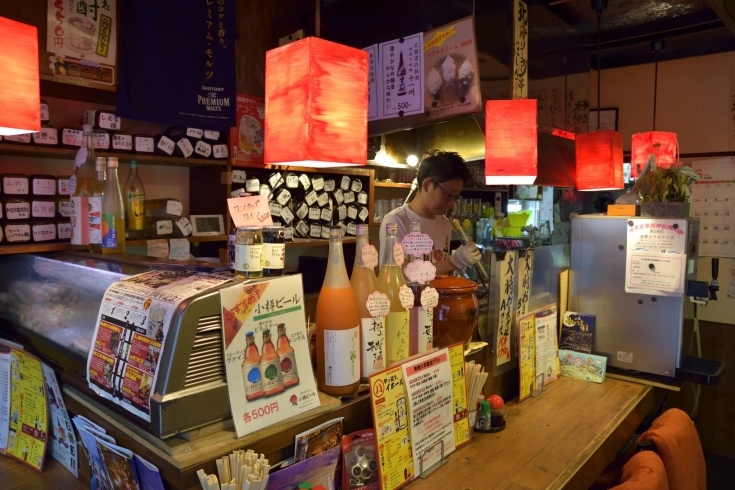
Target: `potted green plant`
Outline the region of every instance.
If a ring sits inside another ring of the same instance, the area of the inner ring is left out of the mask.
[[[646,168],[636,182],[633,190],[640,196],[641,208],[641,215],[649,217],[671,217],[680,218],[689,216],[689,186],[699,178],[691,167],[679,165],[664,169],[655,165],[655,158],[653,154],[647,163]]]

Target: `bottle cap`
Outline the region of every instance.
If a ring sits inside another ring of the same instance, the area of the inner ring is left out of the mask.
[[[96,157],[95,159],[95,163],[96,171],[104,171],[105,169],[106,162],[105,161],[105,157]]]
[[[395,234],[397,231],[397,224],[395,223],[390,223],[386,224],[386,233],[389,234]]]
[[[118,168],[118,158],[116,157],[107,157],[107,167],[110,168]]]
[[[480,410],[481,408],[481,413],[490,413],[491,409],[491,407],[490,403],[486,400],[485,400],[479,405],[481,405]]]
[[[129,163],[129,167],[132,168],[137,168],[138,164],[139,163],[135,160],[131,160]]]
[[[84,124],[83,127],[83,133],[88,133],[86,132],[92,133],[92,129],[93,129],[92,125],[86,124]]]
[[[366,224],[358,224],[356,230],[356,235],[359,236],[367,236],[369,233],[369,226]]]

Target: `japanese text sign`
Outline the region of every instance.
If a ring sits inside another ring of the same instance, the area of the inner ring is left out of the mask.
[[[265,226],[273,224],[268,199],[264,196],[255,196],[241,197],[228,199],[228,207],[234,223],[236,227],[249,226]]]

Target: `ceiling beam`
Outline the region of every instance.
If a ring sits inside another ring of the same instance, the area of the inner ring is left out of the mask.
[[[706,0],[709,6],[718,16],[733,35],[735,35],[735,1],[731,0]]]

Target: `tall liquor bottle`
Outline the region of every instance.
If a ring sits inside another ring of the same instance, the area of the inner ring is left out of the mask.
[[[414,306],[410,309],[409,332],[409,355],[414,355],[432,348],[433,330],[433,323],[432,312],[428,311],[421,306],[421,294],[427,285],[407,281],[407,285],[411,288],[414,294]],[[419,222],[410,222],[410,233],[421,233],[421,227]],[[428,260],[428,256],[418,257],[408,255],[407,259],[408,263],[418,260]]]
[[[363,247],[369,244],[369,232],[368,225],[361,224],[357,226],[357,239],[354,265],[350,281],[353,289],[360,321],[361,380],[365,381],[372,374],[386,367],[385,322],[385,317],[373,318],[367,307],[368,296],[379,290],[377,278],[373,270],[367,268],[363,260],[362,253]]]
[[[262,377],[260,371],[260,367],[261,357],[254,340],[254,333],[251,331],[246,333],[246,345],[245,358],[242,364],[242,371],[243,375],[246,400],[251,401],[263,396]]]
[[[96,178],[94,148],[92,137],[93,131],[92,126],[84,124],[83,129],[83,145],[80,149],[75,160],[75,170],[69,182],[69,186],[72,216],[71,215],[72,231],[71,245],[74,250],[88,250],[89,246],[89,198],[94,196],[93,190]]]
[[[285,332],[285,324],[282,323],[277,326],[278,335],[276,352],[279,355],[283,382],[285,388],[299,384],[299,379],[295,353]]]
[[[143,184],[138,174],[138,166],[137,161],[133,160],[129,164],[130,170],[124,188],[124,197],[126,205],[126,228],[125,232],[127,238],[143,238],[145,230],[145,192]]]
[[[317,302],[316,325],[317,378],[319,389],[328,395],[350,395],[356,393],[359,387],[360,373],[359,319],[354,294],[348,278],[343,254],[341,230],[333,227],[329,234],[329,253],[327,269],[323,285]]]
[[[115,157],[108,157],[107,162],[107,179],[106,186],[102,202],[102,254],[116,254],[125,252],[125,210],[120,188],[117,171],[118,167],[118,159]]]
[[[271,396],[284,391],[280,359],[273,345],[270,334],[270,330],[266,329],[263,333],[262,357],[260,363],[260,370],[263,389],[265,396]]]
[[[104,157],[96,157],[95,161],[96,173],[96,177],[95,184],[93,188],[93,197],[89,197],[89,215],[88,219],[89,225],[89,248],[90,252],[101,253],[102,233],[102,217],[101,212],[102,200],[106,185],[106,162]]]
[[[397,224],[387,224],[386,231],[385,248],[382,252],[382,257],[380,273],[378,279],[378,287],[381,292],[387,295],[391,302],[390,311],[386,319],[386,329],[385,333],[387,356],[387,365],[404,359],[409,356],[409,314],[402,306],[399,295],[400,288],[406,283],[400,266],[395,262],[393,248],[396,243]]]

